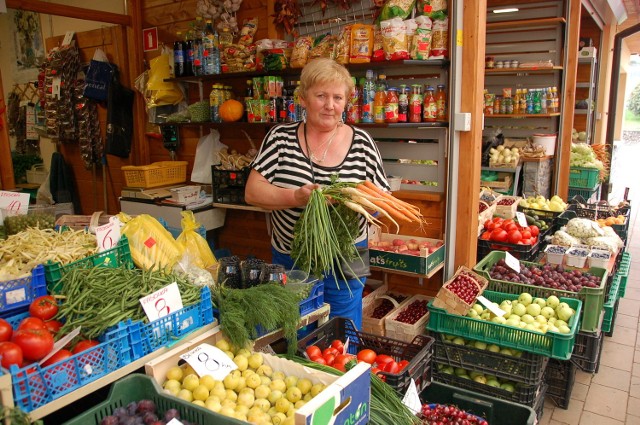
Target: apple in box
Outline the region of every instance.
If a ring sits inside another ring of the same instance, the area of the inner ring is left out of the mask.
[[[437,242],[405,238],[407,239],[395,238],[391,241],[387,240],[369,240],[369,248],[383,251],[399,253],[418,256],[425,256],[436,251],[439,247],[443,245],[443,241],[435,241]]]

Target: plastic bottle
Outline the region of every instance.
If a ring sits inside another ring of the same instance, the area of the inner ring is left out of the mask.
[[[185,52],[184,56],[185,60],[184,65],[184,71],[183,76],[193,76],[193,47],[192,32],[188,31],[185,35],[185,40],[184,44],[185,48],[184,52]]]
[[[540,112],[541,114],[545,114],[548,112],[547,107],[547,99],[548,97],[546,88],[542,88],[539,92],[540,100]]]
[[[385,122],[390,123],[398,123],[399,107],[399,99],[398,92],[397,88],[393,87],[387,90],[385,101],[385,108],[384,106],[385,114]]]
[[[176,35],[176,39],[173,46],[174,54],[174,77],[181,77],[185,75],[185,44],[182,38],[182,32],[177,30]]]
[[[411,96],[409,100],[409,122],[416,123],[422,122],[422,106],[423,102],[422,87],[420,84],[412,84],[412,91]]]
[[[203,66],[204,74],[207,75],[220,74],[221,71],[220,66],[220,57],[218,35],[212,24],[212,19],[206,19],[205,34],[203,40]]]
[[[352,92],[347,105],[347,111],[346,118],[345,122],[351,124],[355,124],[360,122],[360,90],[357,84],[357,81],[355,77],[351,77],[354,84],[354,89]]]
[[[221,47],[224,47],[229,45],[233,43],[233,35],[229,28],[225,26],[219,36],[219,42]]]
[[[374,123],[386,123],[385,114],[385,110],[386,94],[384,89],[384,85],[378,83],[376,90],[374,98]]]
[[[219,84],[213,84],[212,89],[209,96],[210,110],[211,121],[217,123],[222,122],[219,112],[219,108],[222,102],[221,100],[222,96],[221,88]]]
[[[432,86],[427,86],[425,92],[423,104],[423,121],[428,122],[432,122],[436,121],[437,117],[437,106],[436,101],[434,95],[434,90]]]
[[[387,80],[385,74],[380,74],[378,77],[378,85],[382,85],[385,91],[385,94],[388,89],[389,89]]]
[[[196,17],[196,21],[193,25],[192,35],[193,34],[192,44],[193,60],[192,64],[193,70],[193,75],[198,76],[203,74],[203,65],[202,61],[203,57],[203,47],[202,43],[203,35],[202,17]]]
[[[552,89],[553,101],[552,112],[555,113],[559,112],[559,100],[558,91],[556,86],[555,85]]]
[[[408,122],[409,114],[409,98],[408,89],[405,84],[401,84],[398,95],[398,122],[404,123]]]
[[[445,91],[445,86],[441,84],[437,86],[437,91],[435,97],[437,109],[436,116],[437,121],[446,121],[447,107],[447,95]]]
[[[522,89],[518,88],[517,87],[513,100],[513,113],[515,114],[519,114],[520,112],[520,99],[522,95]]]
[[[533,89],[528,89],[526,95],[526,107],[524,113],[529,114],[533,114],[534,112],[534,104],[533,93]]]
[[[375,82],[372,70],[366,70],[366,79],[363,87],[361,109],[361,123],[374,123],[374,109],[375,87]]]
[[[293,93],[293,99],[295,107],[296,115],[298,121],[300,120],[304,120],[306,115],[306,113],[305,108],[301,105],[300,100],[300,81],[296,81],[296,86]]]

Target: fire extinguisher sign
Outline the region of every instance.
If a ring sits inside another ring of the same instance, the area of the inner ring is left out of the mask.
[[[158,50],[158,34],[157,27],[143,29],[143,40],[144,52],[153,51]]]

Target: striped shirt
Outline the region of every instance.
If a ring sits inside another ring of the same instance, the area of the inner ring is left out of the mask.
[[[331,176],[337,174],[340,181],[353,182],[368,180],[387,191],[389,187],[385,175],[380,154],[375,143],[369,134],[359,128],[353,127],[354,133],[350,149],[343,162],[334,168],[315,164],[312,171],[309,158],[303,153],[297,135],[300,122],[274,126],[266,136],[251,166],[273,185],[285,188],[297,188],[306,184],[316,183],[328,186],[331,182]],[[271,215],[272,233],[272,247],[285,254],[290,254],[294,226],[304,208],[293,208],[281,210],[274,210]],[[355,242],[363,241],[367,235],[367,226],[365,218],[360,215],[360,235]]]

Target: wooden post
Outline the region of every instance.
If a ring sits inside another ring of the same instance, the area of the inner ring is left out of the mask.
[[[484,76],[484,62],[486,42],[486,21],[487,7],[486,0],[465,0],[463,14],[462,55],[462,91],[460,111],[471,114],[471,131],[460,132],[459,149],[461,158],[458,173],[457,214],[453,223],[448,223],[447,226],[456,226],[455,263],[456,268],[462,265],[473,267],[476,262],[478,217],[478,196],[480,184],[482,145],[483,100]],[[456,37],[455,33],[450,37]]]
[[[0,130],[0,165],[0,189],[6,190],[15,188],[15,182],[11,154],[10,142],[8,130],[8,112],[5,108],[5,112],[0,112],[0,123],[2,123]],[[4,98],[1,97],[4,92],[1,72],[0,74],[0,99]],[[4,99],[5,102],[0,102],[0,107],[8,108],[7,103],[8,99]]]

